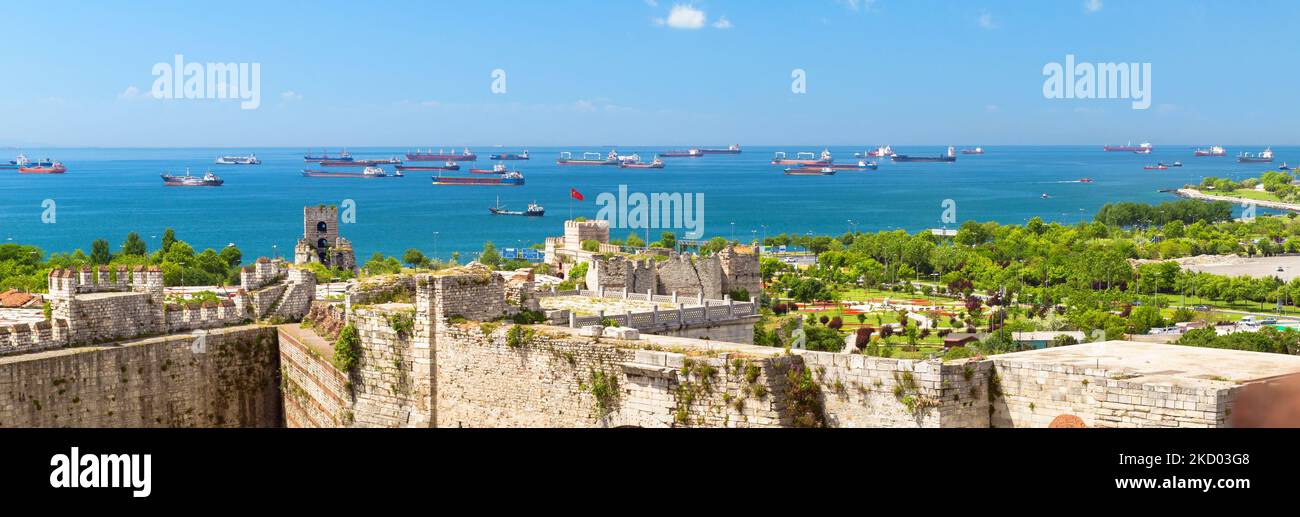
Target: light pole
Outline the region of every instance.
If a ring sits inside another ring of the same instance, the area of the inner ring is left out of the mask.
[[[438,247],[437,240],[439,232],[434,230],[433,234],[434,252],[434,256],[435,260],[437,260],[438,252]]]
[[[278,246],[273,244],[273,252],[272,257],[273,259],[278,258]]]
[[[731,236],[730,240],[735,243],[735,222],[733,221],[731,222],[730,223],[730,228]]]

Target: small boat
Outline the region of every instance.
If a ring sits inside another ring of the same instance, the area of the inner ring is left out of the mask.
[[[1194,156],[1199,157],[1222,157],[1228,155],[1224,147],[1215,145],[1208,148],[1199,148],[1194,151]]]
[[[708,148],[697,149],[700,154],[741,154],[741,147],[737,144],[733,144],[724,149],[706,149]]]
[[[811,176],[828,176],[836,174],[836,170],[831,167],[828,166],[824,167],[808,167],[788,168],[784,171],[786,175]]]
[[[1042,193],[1040,197],[1043,199],[1048,199],[1052,196],[1050,196],[1046,193]]]
[[[694,148],[687,150],[671,150],[659,152],[658,155],[662,157],[689,157],[691,158],[702,157],[704,153],[699,149]]]
[[[1165,170],[1169,168],[1161,162],[1156,165],[1151,165],[1143,166],[1144,170]]]
[[[345,149],[337,156],[330,156],[328,152],[320,155],[312,156],[310,149],[304,156],[304,162],[338,161],[353,161],[352,157]]]
[[[1084,177],[1078,180],[1076,180],[1080,183],[1092,183],[1093,179]]]
[[[1102,149],[1106,152],[1132,152],[1140,154],[1149,154],[1153,148],[1149,142],[1144,142],[1136,146],[1132,145],[1131,142],[1128,144],[1120,146],[1105,145]]]
[[[415,166],[409,165],[398,165],[394,168],[398,171],[455,171],[460,170],[460,165],[454,162],[446,162],[445,164],[440,166],[430,165],[419,165]]]
[[[799,165],[821,167],[830,166],[833,162],[832,156],[828,149],[824,149],[819,157],[815,157],[814,153],[810,152],[799,152],[794,159],[787,158],[786,152],[776,152],[771,162],[772,165]]]
[[[855,163],[839,164],[831,164],[829,167],[836,170],[877,170],[879,165],[875,162],[869,162],[862,160],[860,160]]]
[[[524,185],[524,178],[522,174],[512,171],[497,177],[465,177],[437,176],[433,177],[432,185],[457,185],[480,186],[520,186]]]
[[[417,150],[411,153],[406,153],[405,157],[409,161],[451,161],[455,162],[464,161],[476,161],[478,156],[466,148],[459,153],[451,152],[446,152],[441,149],[436,153],[431,150]]]
[[[372,166],[368,166],[361,172],[315,170],[307,169],[302,171],[302,175],[306,177],[356,178],[375,178],[388,176],[385,170],[379,167]]]
[[[981,155],[986,152],[981,147],[976,147],[972,149],[962,149],[960,154],[969,155]]]
[[[499,163],[494,165],[492,169],[470,169],[469,172],[477,174],[504,174],[510,172],[506,166],[502,163]]]
[[[1176,161],[1171,164],[1168,165],[1171,167],[1182,167],[1183,165],[1180,161]]]
[[[896,162],[943,162],[950,163],[956,161],[956,154],[953,147],[949,146],[946,154],[938,156],[924,156],[894,155],[890,158]]]
[[[647,163],[641,162],[639,156],[633,155],[636,159],[632,160],[628,160],[621,162],[619,166],[622,168],[639,169],[659,169],[664,168],[664,161],[657,155],[651,162]]]
[[[557,165],[565,166],[582,165],[619,165],[620,161],[619,156],[616,151],[612,150],[602,159],[600,153],[590,152],[584,153],[583,158],[578,159],[572,158],[572,153],[568,152],[562,152],[556,162]]]
[[[507,210],[500,203],[497,197],[497,204],[493,207],[489,207],[489,212],[494,215],[502,215],[525,216],[539,217],[544,215],[544,207],[534,202],[529,204],[527,210],[523,211],[511,210]]]
[[[57,161],[50,161],[46,161],[35,163],[29,163],[18,168],[19,174],[61,174],[66,172],[66,167]]]
[[[854,153],[854,158],[863,158],[878,157],[882,158],[891,156],[895,154],[890,145],[886,145],[877,148],[877,149],[863,153]]]
[[[1278,170],[1283,171],[1288,171],[1294,169],[1290,167],[1289,167],[1285,161],[1279,168],[1278,166]]]
[[[494,160],[529,160],[529,152],[525,150],[520,153],[499,153],[490,155],[489,159]]]
[[[170,175],[166,173],[160,174],[165,186],[192,186],[213,187],[223,185],[224,181],[219,177],[210,171],[208,171],[201,177],[192,176],[188,168],[184,176],[180,176]]]
[[[254,153],[247,156],[232,156],[228,155],[219,157],[215,160],[215,164],[226,165],[260,165],[261,163]]]
[[[1265,149],[1263,152],[1256,154],[1242,152],[1237,159],[1238,163],[1265,163],[1272,162],[1274,157],[1270,147]]]

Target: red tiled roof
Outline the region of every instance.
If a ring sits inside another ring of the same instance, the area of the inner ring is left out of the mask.
[[[10,289],[0,294],[0,307],[20,307],[28,303],[34,298],[31,294],[19,291],[15,289]]]

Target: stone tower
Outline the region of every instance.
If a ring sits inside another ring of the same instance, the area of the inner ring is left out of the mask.
[[[349,241],[339,235],[338,207],[333,205],[304,206],[303,213],[303,235],[295,247],[295,264],[320,263],[328,267],[354,270],[356,266],[355,254]]]

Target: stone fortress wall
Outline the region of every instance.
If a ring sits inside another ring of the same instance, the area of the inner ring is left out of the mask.
[[[782,349],[640,333],[628,327],[517,325],[509,319],[523,309],[508,302],[508,282],[475,263],[468,267],[414,277],[415,293],[410,302],[364,305],[345,315],[361,337],[361,358],[355,371],[337,373],[350,381],[320,384],[319,377],[289,375],[289,383],[316,383],[296,406],[332,409],[290,425],[304,426],[345,424],[372,427],[619,427],[783,427],[818,423],[833,427],[1041,427],[1065,413],[1082,418],[1089,426],[1110,427],[1165,425],[1226,427],[1232,398],[1245,382],[1209,383],[1190,392],[1185,378],[1135,378],[1114,367],[1081,373],[1052,360],[1037,361],[1031,353],[954,361],[889,359],[851,354]],[[1072,403],[1068,383],[1093,392],[1091,398]],[[1235,357],[1243,353],[1271,363],[1296,359],[1225,350]],[[1123,357],[1127,343],[1114,342],[1107,354]],[[1282,364],[1299,372],[1300,364]]]
[[[229,300],[199,304],[167,303],[158,268],[57,270],[49,273],[49,320],[0,328],[0,426],[187,426],[392,427],[780,427],[814,425],[838,427],[1043,427],[1067,415],[1089,427],[1221,427],[1231,425],[1233,404],[1244,389],[1300,371],[1300,357],[1131,342],[1093,343],[956,361],[904,360],[747,345],[735,329],[752,329],[757,305],[730,299],[727,292],[758,279],[743,251],[728,249],[705,261],[682,256],[639,262],[590,255],[598,282],[624,282],[622,288],[562,294],[586,298],[577,303],[613,307],[611,297],[624,299],[623,313],[576,316],[564,310],[541,311],[540,299],[561,294],[538,292],[529,270],[499,274],[477,263],[430,273],[364,279],[339,302],[315,301],[315,277],[309,271],[262,258],[241,273],[242,290]],[[356,363],[345,372],[334,365],[334,338],[347,324],[358,334]],[[700,287],[693,295],[699,305],[640,314],[626,300],[649,302],[690,300],[690,293],[659,294],[663,286]],[[572,238],[599,237],[600,225],[576,224]],[[311,314],[303,324],[239,325],[248,321],[295,322]],[[715,304],[705,295],[720,291],[723,303]]]
[[[180,334],[99,346],[54,350],[18,356],[0,357],[0,427],[279,427],[281,421],[276,334],[273,327],[243,326],[207,331],[200,345],[195,336]]]
[[[751,247],[730,245],[713,255],[703,256],[669,251],[660,258],[629,256],[621,253],[619,247],[609,244],[610,230],[608,220],[565,221],[565,236],[548,238],[545,247],[548,264],[566,273],[575,265],[582,262],[590,263],[584,281],[589,289],[629,290],[637,293],[651,291],[657,294],[669,294],[675,292],[689,297],[703,294],[706,298],[719,299],[728,294],[742,291],[753,297],[762,291],[757,250]],[[582,250],[583,241],[594,241],[600,244],[596,251]]]
[[[0,327],[0,356],[41,351],[77,345],[91,345],[119,340],[230,326],[257,319],[297,320],[307,312],[314,297],[315,277],[310,271],[289,268],[282,263],[263,258],[241,272],[242,288],[233,298],[219,301],[180,303],[168,302],[164,296],[162,271],[158,267],[112,268],[106,267],[52,270],[48,277],[49,320],[40,322]]]

